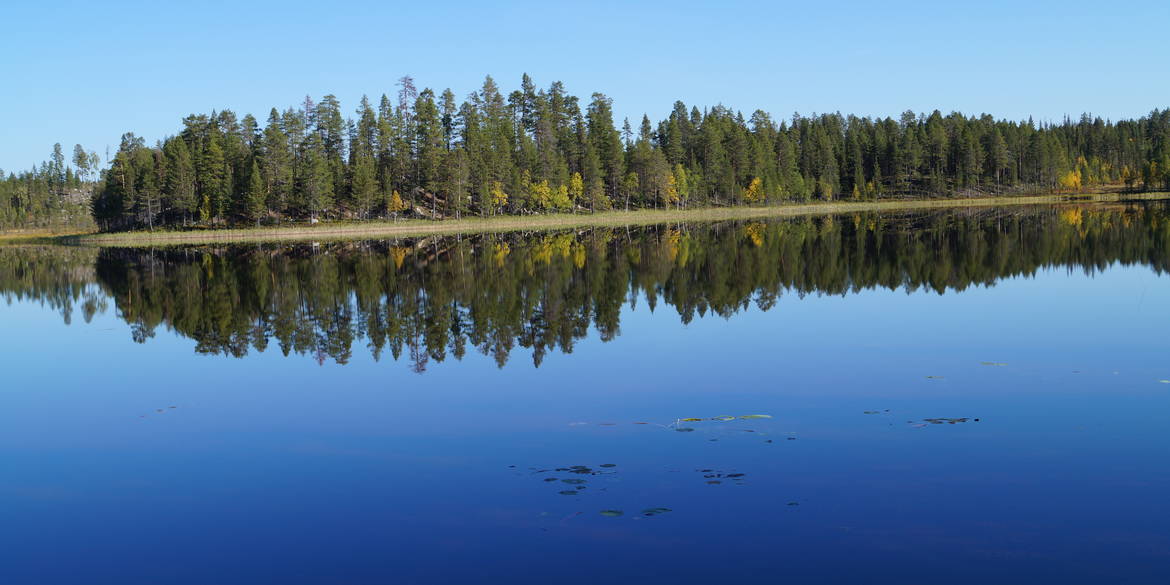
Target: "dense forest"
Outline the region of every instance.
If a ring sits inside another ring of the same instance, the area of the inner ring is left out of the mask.
[[[94,180],[99,173],[100,159],[96,153],[86,151],[79,145],[75,146],[71,162],[66,160],[60,143],[54,145],[52,154],[49,160],[28,171],[6,174],[0,170],[0,229],[13,228],[88,228],[93,226],[89,202]]]
[[[677,101],[666,120],[616,123],[611,99],[597,92],[585,104],[558,82],[539,90],[526,74],[519,89],[506,95],[490,77],[462,103],[449,91],[417,90],[410,77],[401,78],[394,99],[384,94],[376,105],[365,97],[349,118],[332,94],[285,110],[272,109],[263,121],[226,110],[186,117],[180,132],[152,146],[132,133],[125,134],[92,202],[94,217],[104,229],[399,217],[439,217],[616,209],[758,204],[792,200],[864,199],[1056,189],[1074,191],[1106,183],[1150,190],[1170,187],[1170,110],[1157,110],[1137,120],[1109,121],[1087,115],[1055,124],[998,120],[990,116],[906,112],[896,119],[825,114],[778,120],[760,109],[747,116],[722,106],[701,110]]]
[[[111,299],[135,340],[145,343],[162,326],[195,340],[197,352],[241,357],[276,344],[281,352],[346,363],[361,343],[377,358],[387,352],[421,373],[429,364],[478,350],[503,366],[516,346],[529,349],[537,366],[550,350],[568,352],[593,329],[603,341],[618,336],[623,306],[673,307],[684,323],[703,315],[732,316],[753,304],[764,311],[776,307],[784,295],[843,294],[874,287],[938,292],[957,291],[1054,266],[1095,272],[1117,262],[1150,266],[1157,274],[1170,270],[1170,215],[1164,202],[1105,206],[1051,206],[889,214],[865,213],[769,221],[505,234],[289,246],[254,245],[168,248],[162,250],[62,248],[0,248],[0,294],[48,302],[69,320],[77,306],[87,321]]]

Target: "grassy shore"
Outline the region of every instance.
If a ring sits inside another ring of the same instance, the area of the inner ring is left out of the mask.
[[[203,243],[328,240],[423,236],[441,234],[502,232],[601,226],[617,226],[688,222],[698,222],[836,213],[1047,204],[1092,201],[1112,202],[1127,199],[1162,199],[1170,197],[1169,193],[1145,193],[1137,194],[1099,193],[1071,195],[1034,195],[1024,196],[847,202],[823,202],[750,207],[736,207],[671,210],[610,211],[591,214],[551,214],[547,215],[478,217],[437,221],[423,220],[343,222],[281,227],[183,231],[130,232],[71,236],[60,240],[70,243],[109,246],[154,246]]]
[[[0,244],[15,243],[54,243],[66,238],[71,239],[94,235],[92,231],[65,228],[67,229],[30,229],[0,230]]]

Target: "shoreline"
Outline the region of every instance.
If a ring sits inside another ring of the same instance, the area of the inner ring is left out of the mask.
[[[606,226],[644,225],[678,222],[714,221],[859,212],[1097,202],[1114,202],[1128,200],[1156,200],[1170,198],[1170,193],[1160,192],[1136,193],[1105,192],[1080,194],[1051,194],[943,199],[917,199],[874,201],[848,201],[780,204],[756,207],[734,207],[669,210],[608,211],[592,214],[559,214],[524,216],[513,215],[440,220],[415,219],[398,221],[380,220],[348,223],[194,231],[129,232],[48,237],[60,243],[105,246],[158,246],[207,243],[233,243],[360,239],[502,232]]]

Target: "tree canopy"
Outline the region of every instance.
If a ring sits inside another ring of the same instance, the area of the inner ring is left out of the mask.
[[[161,225],[216,225],[310,220],[581,212],[621,209],[769,204],[784,201],[827,200],[1018,193],[1042,190],[1074,191],[1109,184],[1149,190],[1170,188],[1170,110],[1156,110],[1139,119],[1111,121],[1088,115],[1055,123],[1007,120],[936,111],[878,118],[829,113],[776,118],[761,109],[748,115],[721,105],[702,109],[676,101],[665,120],[617,123],[611,98],[594,92],[587,101],[569,94],[560,81],[541,89],[525,74],[517,90],[505,93],[490,76],[460,104],[451,91],[418,90],[409,76],[399,80],[397,91],[375,100],[364,98],[349,116],[334,95],[305,99],[297,108],[271,109],[264,121],[227,110],[186,116],[178,133],[151,145],[129,132],[102,175],[93,204],[93,216],[104,229],[149,228]],[[50,162],[34,182],[53,183],[62,164]],[[8,207],[20,197],[8,194]]]

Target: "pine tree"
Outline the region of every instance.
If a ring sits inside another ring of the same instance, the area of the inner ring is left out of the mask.
[[[257,160],[253,159],[249,175],[248,186],[244,199],[244,216],[253,221],[258,225],[266,210],[266,190],[260,166]]]
[[[177,215],[185,226],[192,217],[198,210],[198,199],[196,195],[195,176],[195,167],[185,140],[176,137],[168,140],[164,146],[164,154],[168,171],[163,189],[168,205]]]
[[[378,195],[378,185],[374,160],[371,154],[361,154],[356,158],[352,172],[352,184],[351,189],[354,203],[359,211],[362,218],[366,218]]]

